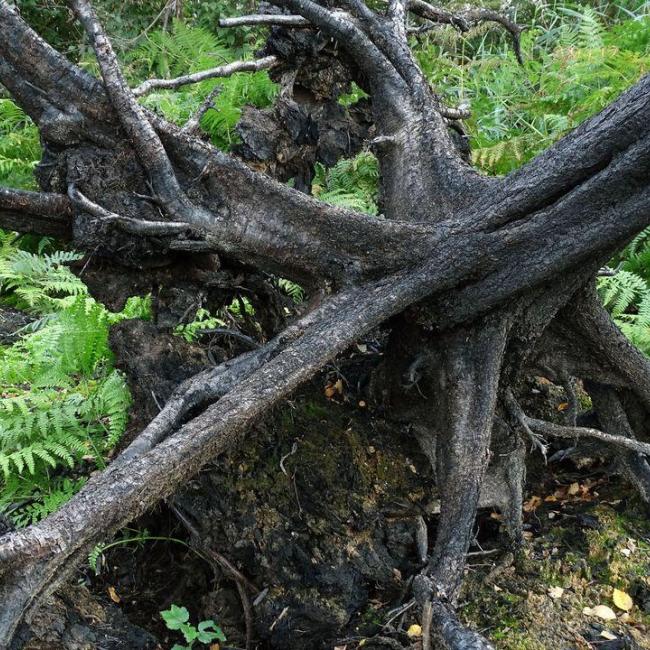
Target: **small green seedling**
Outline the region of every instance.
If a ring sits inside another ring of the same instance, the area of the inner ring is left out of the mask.
[[[192,650],[195,640],[202,644],[208,644],[214,641],[226,642],[226,638],[222,630],[211,620],[201,621],[196,627],[189,622],[189,613],[187,608],[172,604],[170,609],[162,611],[160,613],[168,629],[174,631],[178,630],[182,633],[188,645],[175,644],[171,650]]]

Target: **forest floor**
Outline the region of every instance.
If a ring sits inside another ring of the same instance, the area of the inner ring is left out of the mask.
[[[168,648],[183,641],[179,633],[166,630],[159,613],[173,604],[189,608],[193,622],[212,618],[225,630],[228,648],[244,648],[244,627],[239,597],[233,579],[206,557],[205,547],[197,547],[177,514],[188,516],[210,548],[228,557],[259,592],[250,592],[256,623],[257,649],[379,650],[376,636],[390,637],[417,650],[417,613],[413,607],[394,619],[395,609],[408,601],[408,578],[418,570],[414,522],[422,515],[429,523],[429,545],[435,536],[434,495],[430,466],[413,439],[384,422],[382,410],[368,405],[335,368],[261,423],[239,450],[228,453],[190,482],[183,493],[145,518],[123,536],[132,540],[116,546],[98,558],[98,575],[88,569],[76,590],[89,590],[101,607],[89,606],[77,591],[65,601],[76,606],[77,643],[54,641],[51,621],[42,621],[43,636],[27,648]],[[569,459],[545,465],[540,459],[529,472],[524,516],[526,545],[518,558],[504,550],[500,513],[481,510],[459,607],[460,617],[505,650],[650,649],[650,524],[647,508],[621,480],[609,477],[604,464],[596,459],[579,467]],[[112,646],[102,629],[124,623],[125,617],[136,626]],[[105,622],[88,637],[78,629],[99,619]]]

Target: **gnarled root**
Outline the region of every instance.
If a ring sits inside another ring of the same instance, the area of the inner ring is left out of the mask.
[[[429,637],[440,638],[447,648],[487,648],[492,647],[475,633],[462,627],[450,608],[456,599],[461,582],[480,494],[482,481],[489,459],[489,448],[501,368],[509,324],[504,317],[491,317],[470,329],[461,329],[445,337],[441,343],[441,363],[438,369],[438,390],[433,408],[436,437],[437,478],[440,492],[441,508],[433,553],[422,575],[417,578],[414,586],[415,594],[422,608],[424,628],[431,627],[431,635],[425,635],[426,643],[430,643]]]

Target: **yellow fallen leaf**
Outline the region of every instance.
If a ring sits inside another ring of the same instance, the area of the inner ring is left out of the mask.
[[[633,606],[633,601],[629,594],[624,591],[618,589],[614,589],[612,599],[616,607],[624,611],[629,611]]]
[[[119,595],[117,594],[116,590],[113,586],[109,586],[107,590],[110,598],[114,603],[120,603],[121,599]]]
[[[567,491],[569,495],[573,496],[579,493],[580,491],[580,487],[578,483],[574,481],[569,487]]]
[[[422,631],[421,626],[417,624],[413,624],[408,628],[407,632],[407,636],[410,638],[414,638],[421,637],[422,635]]]

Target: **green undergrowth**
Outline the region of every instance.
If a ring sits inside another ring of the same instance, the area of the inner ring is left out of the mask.
[[[650,17],[647,3],[639,3],[631,10],[622,11],[613,19],[602,8],[550,2],[538,5],[530,17],[513,15],[529,27],[522,35],[523,66],[516,61],[509,35],[489,23],[460,36],[452,29],[426,36],[415,50],[422,69],[450,105],[467,105],[473,116],[464,123],[469,132],[474,163],[491,174],[506,174],[533,158],[586,119],[603,109],[650,70]]]
[[[120,313],[113,313],[89,296],[86,286],[66,266],[81,256],[68,251],[53,250],[49,242],[43,240],[35,251],[22,249],[20,237],[0,232],[0,300],[5,308],[14,308],[30,314],[34,319],[15,335],[14,340],[0,347],[0,511],[8,514],[18,526],[31,523],[54,511],[80,488],[91,471],[105,466],[112,451],[125,429],[130,396],[124,377],[113,368],[108,340],[109,326],[127,318],[147,317],[150,310],[149,299],[131,298]]]
[[[210,136],[213,143],[226,151],[239,141],[235,129],[244,105],[251,105],[261,108],[271,105],[277,93],[277,86],[270,78],[266,70],[253,73],[240,73],[224,78],[209,79],[197,84],[188,85],[175,90],[157,90],[146,95],[141,101],[145,106],[160,113],[171,121],[183,125],[216,87],[220,89],[211,109],[207,111],[201,120],[201,127]],[[143,42],[125,56],[130,75],[134,83],[151,77],[170,78],[218,67],[236,60],[254,58],[254,48],[250,46],[229,47],[225,34],[216,34],[201,27],[190,27],[177,20],[170,31],[157,30],[146,37]]]

